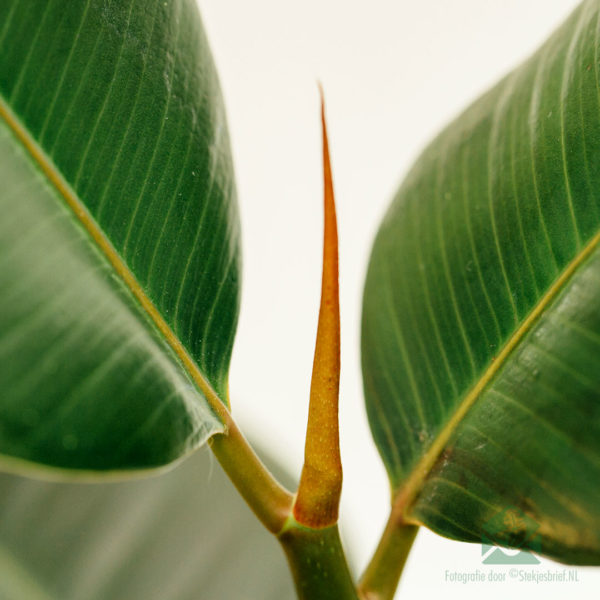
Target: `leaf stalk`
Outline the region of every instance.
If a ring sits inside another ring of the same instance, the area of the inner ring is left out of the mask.
[[[405,522],[402,513],[404,509],[397,504],[393,504],[386,526],[373,556],[358,585],[358,592],[361,600],[393,600],[402,572],[418,530],[418,526]]]
[[[223,468],[239,492],[264,526],[272,533],[276,534],[282,530],[292,509],[293,501],[293,495],[281,485],[269,471],[254,451],[228,412],[225,416],[227,431],[223,434],[217,434],[207,442]]]

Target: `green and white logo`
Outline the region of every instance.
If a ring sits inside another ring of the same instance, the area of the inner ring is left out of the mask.
[[[497,513],[484,524],[484,532],[482,536],[482,564],[507,564],[511,565],[520,564],[540,564],[539,560],[532,552],[541,552],[541,536],[537,532],[539,525],[521,510],[515,507],[509,507]],[[501,548],[497,546],[508,546],[512,549]]]

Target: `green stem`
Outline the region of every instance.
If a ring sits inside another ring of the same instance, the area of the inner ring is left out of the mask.
[[[226,433],[213,436],[208,443],[223,468],[239,492],[262,523],[272,533],[277,534],[283,528],[292,509],[293,497],[273,476],[258,457],[229,414],[223,409],[227,429]]]
[[[403,569],[417,532],[418,526],[406,523],[399,512],[393,508],[377,548],[359,584],[358,589],[361,600],[393,600]]]
[[[286,554],[294,580],[299,600],[358,600],[352,577],[345,558],[338,531],[337,525],[316,529],[305,527],[297,523],[291,516],[278,537]]]

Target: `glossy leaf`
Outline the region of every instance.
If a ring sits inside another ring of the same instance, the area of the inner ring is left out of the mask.
[[[293,599],[294,592],[285,559],[276,540],[260,524],[207,451],[199,451],[175,469],[158,477],[117,483],[87,484],[51,483],[0,474],[0,597],[4,600],[118,600],[196,600],[200,598],[253,600],[257,598],[268,600]]]
[[[221,402],[227,403],[227,374],[238,310],[239,280],[239,227],[227,131],[221,97],[212,59],[193,0],[163,1],[10,2],[0,5],[0,243],[0,454],[55,466],[90,470],[139,469],[165,464],[192,450],[224,427],[214,412]]]
[[[385,218],[375,242],[365,288],[362,343],[365,390],[370,424],[393,485],[396,506],[408,522],[426,525],[443,535],[467,541],[489,540],[495,543],[533,549],[567,562],[600,564],[600,247],[600,74],[599,1],[586,0],[536,54],[473,104],[426,149],[405,180]]]

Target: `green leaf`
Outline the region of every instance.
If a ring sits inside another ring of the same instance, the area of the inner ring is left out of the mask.
[[[158,477],[117,483],[83,484],[41,482],[10,475],[0,475],[0,595],[3,600],[124,600],[138,599],[151,600],[243,599],[290,600],[294,597],[292,582],[278,543],[259,523],[208,452],[199,451],[175,469]]]
[[[93,470],[140,469],[165,464],[187,453],[224,428],[217,411],[227,402],[227,374],[238,312],[239,280],[239,225],[227,130],[219,85],[194,0],[164,1],[10,2],[0,5],[0,247],[0,454],[59,467]]]
[[[371,428],[392,482],[396,504],[409,522],[425,525],[451,538],[528,548],[574,564],[600,563],[600,186],[599,1],[586,0],[538,52],[467,109],[423,153],[401,187],[381,226],[373,250],[365,288],[362,343],[364,382]]]

